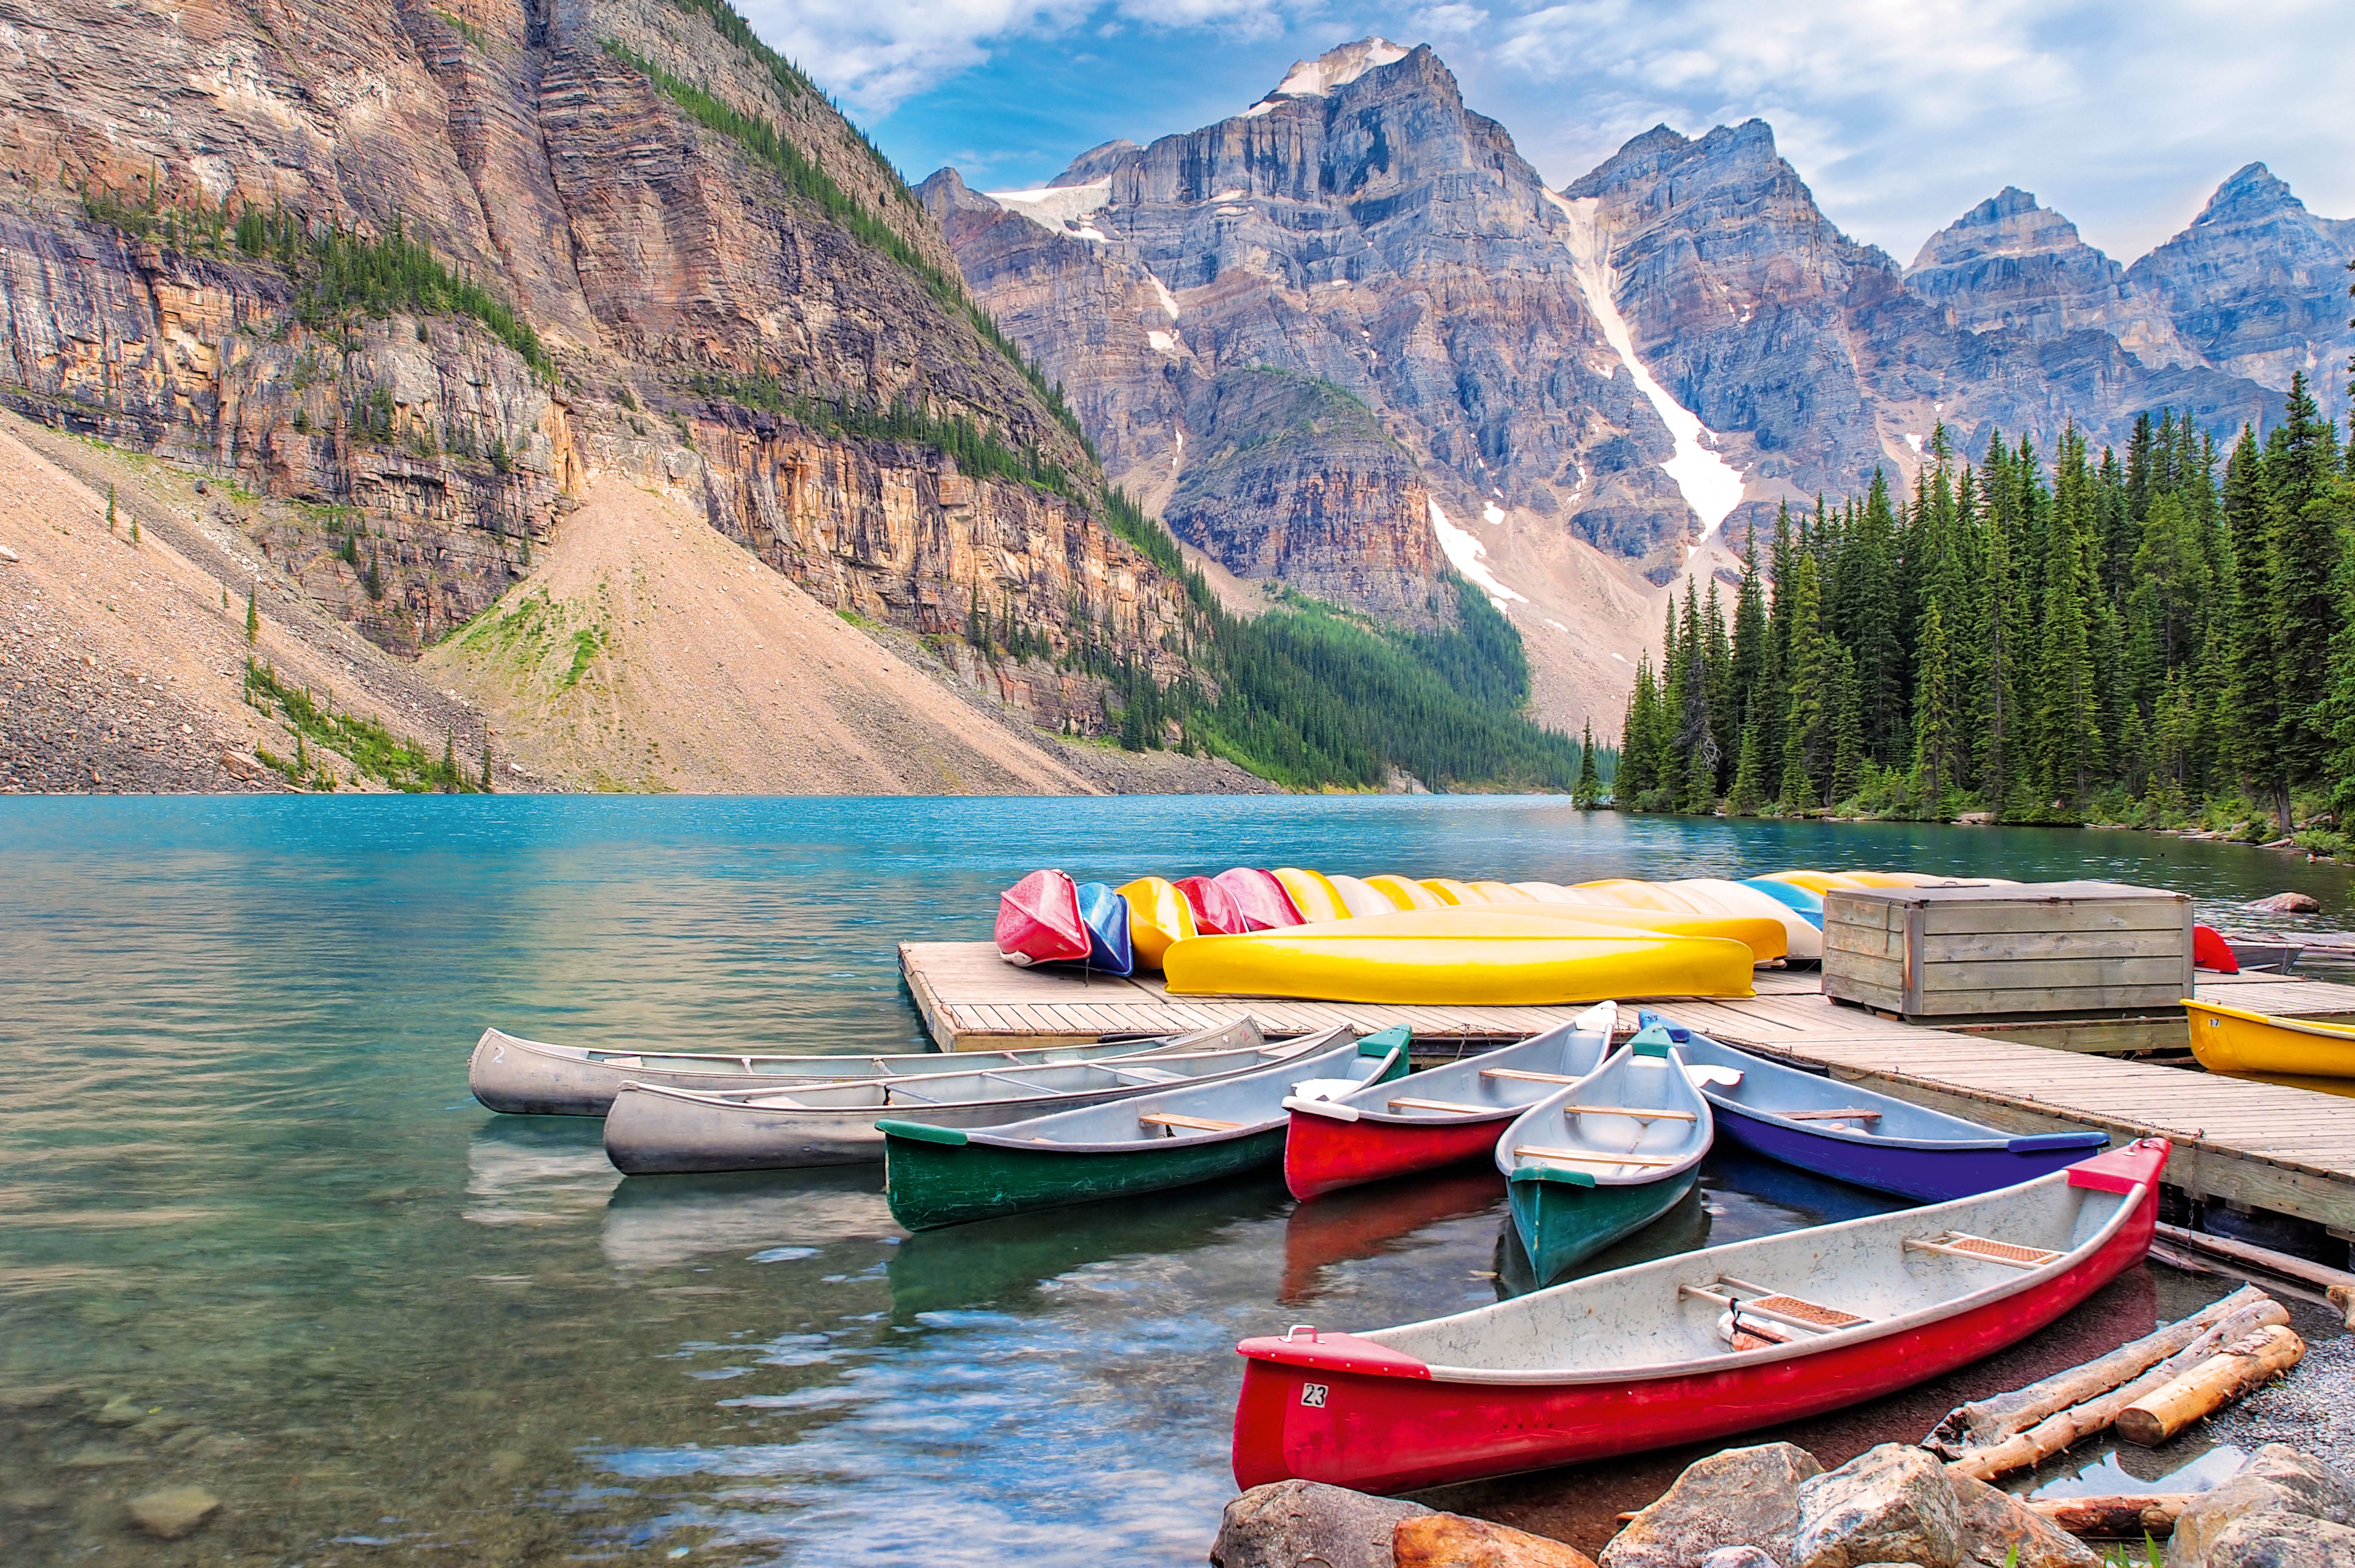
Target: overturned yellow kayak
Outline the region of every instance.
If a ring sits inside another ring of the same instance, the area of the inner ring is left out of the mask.
[[[1751,996],[1754,954],[1746,944],[1723,937],[1676,935],[1578,922],[1562,913],[1531,912],[1527,906],[1491,906],[1458,911],[1416,911],[1239,935],[1198,937],[1172,947],[1164,964],[1170,994],[1258,996],[1392,1004],[1552,1005],[1619,998]]]
[[[1353,915],[1340,890],[1329,878],[1315,870],[1285,867],[1275,869],[1271,872],[1284,891],[1304,923],[1316,923],[1349,918]]]
[[[1157,876],[1146,876],[1124,885],[1115,891],[1128,907],[1130,943],[1136,963],[1147,967],[1159,967],[1169,946],[1179,941],[1195,937],[1198,930],[1184,895],[1169,881]]]
[[[1420,882],[1397,874],[1382,873],[1368,878],[1361,885],[1369,887],[1388,902],[1393,911],[1426,910],[1445,907],[1444,902]]]
[[[1580,905],[1532,901],[1520,903],[1474,905],[1427,912],[1436,929],[1452,932],[1486,930],[1485,923],[1506,916],[1549,920],[1574,926],[1605,926],[1616,930],[1644,931],[1664,935],[1717,938],[1739,942],[1751,950],[1754,964],[1768,964],[1786,957],[1788,934],[1781,920],[1753,915],[1733,916],[1640,909],[1602,904]]]
[[[2355,1029],[2286,1018],[2186,999],[2191,1049],[2202,1068],[2217,1072],[2285,1074],[2355,1079]]]

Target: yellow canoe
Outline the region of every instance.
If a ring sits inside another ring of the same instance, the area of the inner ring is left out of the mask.
[[[1419,882],[1397,874],[1382,873],[1369,878],[1359,885],[1369,887],[1390,904],[1391,911],[1426,910],[1445,907],[1442,900]]]
[[[1678,901],[1666,895],[1654,884],[1632,879],[1607,879],[1573,885],[1568,890],[1572,894],[1633,908],[1651,909],[1674,912],[1691,912]]]
[[[1363,880],[1341,874],[1329,874],[1328,878],[1341,896],[1348,909],[1355,918],[1394,912],[1399,906],[1388,889],[1380,886],[1381,878]]]
[[[1319,923],[1351,918],[1353,913],[1340,891],[1330,879],[1316,871],[1286,867],[1274,869],[1272,872],[1287,894],[1305,923]]]
[[[1441,905],[1455,906],[1483,904],[1489,901],[1466,883],[1452,878],[1427,878],[1419,880],[1419,885],[1433,896]]]
[[[1784,927],[1787,942],[1785,956],[1796,962],[1817,962],[1823,957],[1822,931],[1799,913],[1757,889],[1740,882],[1717,879],[1687,879],[1662,885],[1664,891],[1672,892],[1703,912],[1777,920]]]
[[[1197,936],[1197,930],[1188,901],[1170,881],[1156,876],[1146,876],[1115,890],[1129,908],[1129,933],[1135,962],[1143,967],[1160,967],[1172,944]]]
[[[1572,905],[1533,901],[1506,905],[1475,905],[1427,912],[1436,930],[1480,931],[1496,917],[1513,916],[1551,920],[1575,926],[1603,926],[1668,935],[1717,938],[1740,942],[1752,951],[1755,964],[1768,964],[1785,957],[1788,937],[1782,921],[1754,916],[1730,916],[1636,909],[1607,905]]]
[[[1471,890],[1489,903],[1510,904],[1538,901],[1529,894],[1514,885],[1494,880],[1477,880],[1468,884]]]
[[[2186,998],[2191,1050],[2201,1066],[2214,1072],[2289,1074],[2333,1078],[2355,1078],[2355,1028],[2288,1019]]]
[[[1518,907],[1486,909],[1480,921],[1449,920],[1444,912],[1404,912],[1326,925],[1195,938],[1170,949],[1165,975],[1170,994],[1256,996],[1401,1005],[1555,1005],[1642,997],[1751,997],[1753,954],[1748,945],[1723,938],[1669,935],[1531,915]]]

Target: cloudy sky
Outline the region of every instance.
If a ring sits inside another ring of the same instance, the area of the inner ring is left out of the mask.
[[[2126,261],[2186,225],[2220,180],[2249,161],[2265,161],[2317,212],[2355,217],[2355,32],[2343,0],[1590,0],[1363,7],[1320,0],[737,0],[760,32],[827,87],[913,179],[947,162],[982,189],[1043,185],[1079,150],[1123,135],[1143,142],[1231,115],[1275,85],[1293,60],[1368,34],[1434,45],[1462,81],[1470,105],[1502,122],[1550,184],[1576,178],[1632,134],[1663,122],[1688,134],[1760,115],[1836,222],[1909,261],[1925,237],[2006,184],[2018,184],[2075,219],[2090,240]]]

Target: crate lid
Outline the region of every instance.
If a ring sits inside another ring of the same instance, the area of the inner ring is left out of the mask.
[[[2189,895],[2175,891],[2093,880],[2072,880],[2006,885],[1935,885],[1878,889],[1832,889],[1825,894],[1827,906],[1836,900],[1853,900],[1904,905],[1922,903],[2042,903],[2163,901],[2189,903]]]

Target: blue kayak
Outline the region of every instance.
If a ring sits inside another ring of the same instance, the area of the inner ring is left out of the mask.
[[[2106,1148],[2110,1139],[2099,1130],[2014,1136],[1997,1129],[1744,1052],[1660,1019],[1710,1106],[1719,1132],[1737,1144],[1801,1169],[1928,1203],[1968,1197],[2019,1184],[2077,1163]]]
[[[1791,909],[1820,930],[1824,918],[1824,901],[1821,895],[1808,889],[1767,878],[1744,879],[1742,885],[1756,890]]]
[[[1130,935],[1128,904],[1110,885],[1100,882],[1084,882],[1077,886],[1079,911],[1089,935],[1091,952],[1084,965],[1089,969],[1120,976],[1131,976],[1135,966]]]

